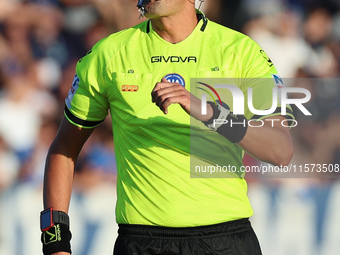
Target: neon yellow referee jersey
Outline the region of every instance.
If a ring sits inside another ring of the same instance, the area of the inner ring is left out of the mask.
[[[87,55],[81,59],[77,65],[74,81],[66,100],[65,115],[68,120],[75,125],[84,128],[92,128],[101,123],[110,111],[112,121],[118,172],[117,191],[116,219],[118,223],[152,225],[174,227],[188,227],[213,224],[249,217],[253,214],[247,195],[247,184],[243,178],[190,178],[190,158],[199,156],[190,154],[190,135],[203,132],[205,127],[190,129],[190,116],[177,104],[170,105],[167,116],[151,101],[151,90],[165,75],[169,81],[178,82],[194,93],[197,85],[189,83],[191,78],[228,77],[238,78],[257,77],[270,78],[278,72],[258,45],[245,35],[219,25],[206,19],[203,14],[198,12],[200,20],[193,32],[183,42],[172,44],[162,39],[153,29],[150,21],[146,21],[136,26],[111,35],[97,43]],[[241,166],[243,153],[239,146],[230,142],[215,132],[212,139],[219,144],[221,155],[226,164]],[[271,91],[258,85],[264,96],[254,104],[256,109],[269,109],[271,104]],[[253,117],[247,108],[245,114],[248,119]],[[240,86],[253,86],[249,83]],[[244,92],[246,87],[240,87]],[[208,141],[205,146],[210,146]]]

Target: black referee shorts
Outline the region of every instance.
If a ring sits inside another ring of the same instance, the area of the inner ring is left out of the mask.
[[[224,223],[212,225],[195,227],[177,228],[150,226],[141,225],[119,224],[118,237],[115,244],[114,255],[262,255],[261,250],[256,236],[248,219],[242,219]]]

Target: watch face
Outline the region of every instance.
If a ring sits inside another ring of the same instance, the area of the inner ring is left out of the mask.
[[[55,224],[53,224],[52,215],[52,208],[49,208],[41,212],[40,219],[40,223],[41,231],[45,231],[49,229],[49,228]]]

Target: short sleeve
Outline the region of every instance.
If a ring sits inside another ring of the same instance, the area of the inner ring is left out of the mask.
[[[109,105],[106,92],[106,80],[104,76],[105,63],[98,55],[94,47],[85,57],[84,57],[78,61],[76,69],[76,74],[75,76],[67,97],[65,100],[65,116],[74,125],[84,128],[92,128],[100,124],[104,120],[108,113]]]
[[[246,39],[242,46],[243,46],[243,54],[241,54],[241,60],[242,65],[241,76],[241,87],[245,100],[245,117],[248,119],[262,119],[268,117],[281,115],[281,89],[285,86],[283,80],[279,75],[273,63],[263,49],[255,42],[246,36]],[[285,117],[288,119],[294,119],[292,109],[288,104],[286,107],[286,113]],[[262,114],[258,114],[260,110]]]

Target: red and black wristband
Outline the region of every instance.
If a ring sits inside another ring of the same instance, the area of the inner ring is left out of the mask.
[[[42,232],[41,239],[43,246],[43,251],[44,255],[50,255],[54,253],[63,251],[71,253],[71,249],[70,242],[72,236],[69,227],[69,216],[65,212],[53,210],[52,207],[41,212],[40,219],[40,227]]]

